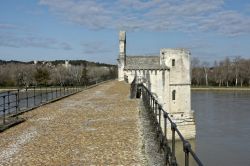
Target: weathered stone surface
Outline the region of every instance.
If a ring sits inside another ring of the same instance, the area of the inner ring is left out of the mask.
[[[127,56],[126,59],[126,65],[124,69],[129,70],[133,70],[138,69],[136,70],[153,69],[158,70],[165,69],[169,69],[164,65],[166,64],[161,65],[160,62],[160,57],[158,56]]]
[[[129,99],[129,85],[122,82],[113,81],[109,82],[67,98],[39,108],[27,113],[23,114],[23,118],[27,119],[25,122],[6,131],[0,134],[0,165],[145,165],[145,159],[141,149],[142,145],[142,140],[140,132],[138,101]]]

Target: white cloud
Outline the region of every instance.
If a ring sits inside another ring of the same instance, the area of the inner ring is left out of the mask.
[[[0,33],[0,47],[12,47],[16,48],[29,47],[42,48],[57,49],[61,49],[68,50],[72,49],[70,45],[71,44],[69,44],[65,42],[60,42],[56,40],[51,38],[47,38],[35,36],[30,36],[24,35],[22,36],[10,33]]]
[[[216,13],[205,19],[200,20],[200,24],[199,28],[202,30],[209,31],[210,30],[218,31],[219,33],[223,33],[228,35],[231,36],[235,36],[241,34],[250,33],[250,18],[247,16],[241,15],[241,14],[234,11],[223,11]]]
[[[56,49],[71,50],[72,48],[70,44],[66,42],[57,40],[52,38],[46,37],[41,36],[36,33],[32,33],[32,29],[30,27],[26,27],[20,26],[14,24],[0,23],[0,47],[12,47],[16,48],[27,47],[46,48],[52,49]]]
[[[122,0],[112,1],[90,0],[40,0],[40,5],[48,6],[51,11],[62,18],[66,18],[66,20],[83,26],[90,29],[100,29],[104,28],[134,30],[145,30],[162,31],[175,30],[188,32],[199,31],[211,31],[220,33],[231,36],[249,33],[249,24],[250,16],[244,14],[239,11],[231,11],[223,8],[224,0],[148,0]]]
[[[110,46],[110,48],[104,43],[106,42],[98,41],[93,41],[91,42],[84,42],[81,44],[83,48],[83,53],[90,54],[96,54],[109,53],[113,51],[113,50]]]
[[[101,5],[100,5],[94,1],[86,0],[88,1],[78,1],[58,0],[54,0],[50,1],[46,0],[40,0],[40,4],[46,5],[50,7],[50,9],[58,15],[65,18],[70,21],[78,24],[87,26],[94,29],[99,28],[107,27],[109,22],[112,21],[110,17],[110,12],[107,10]]]

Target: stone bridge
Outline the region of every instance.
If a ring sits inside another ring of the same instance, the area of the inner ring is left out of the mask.
[[[1,133],[0,134],[0,165],[154,165],[154,161],[161,165],[162,159],[161,154],[157,154],[157,149],[153,142],[151,142],[150,154],[154,154],[159,158],[152,157],[147,151],[147,140],[144,133],[147,132],[148,139],[153,138],[153,132],[145,131],[143,125],[147,125],[147,121],[142,120],[139,107],[139,100],[131,100],[129,97],[129,85],[123,82],[111,81],[92,88],[88,89],[69,97],[47,105],[38,108],[29,112],[23,114],[22,116],[26,121]]]

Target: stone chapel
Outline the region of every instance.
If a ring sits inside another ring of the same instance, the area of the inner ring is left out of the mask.
[[[177,124],[178,128],[183,134],[186,139],[194,138],[196,133],[194,117],[193,111],[191,109],[191,92],[190,85],[191,87],[190,72],[190,57],[191,53],[185,49],[179,49],[162,48],[160,51],[160,55],[152,56],[127,56],[126,51],[126,31],[120,31],[119,36],[119,47],[118,70],[118,80],[121,81],[127,80],[126,81],[131,84],[135,77],[149,89],[153,93],[155,97],[158,101],[162,105],[164,110],[168,112],[173,121]]]

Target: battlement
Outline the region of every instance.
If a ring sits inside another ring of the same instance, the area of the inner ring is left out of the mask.
[[[185,54],[190,55],[191,53],[188,49],[182,48],[162,48],[160,51],[160,55],[169,54],[181,55],[182,53],[182,55]]]

